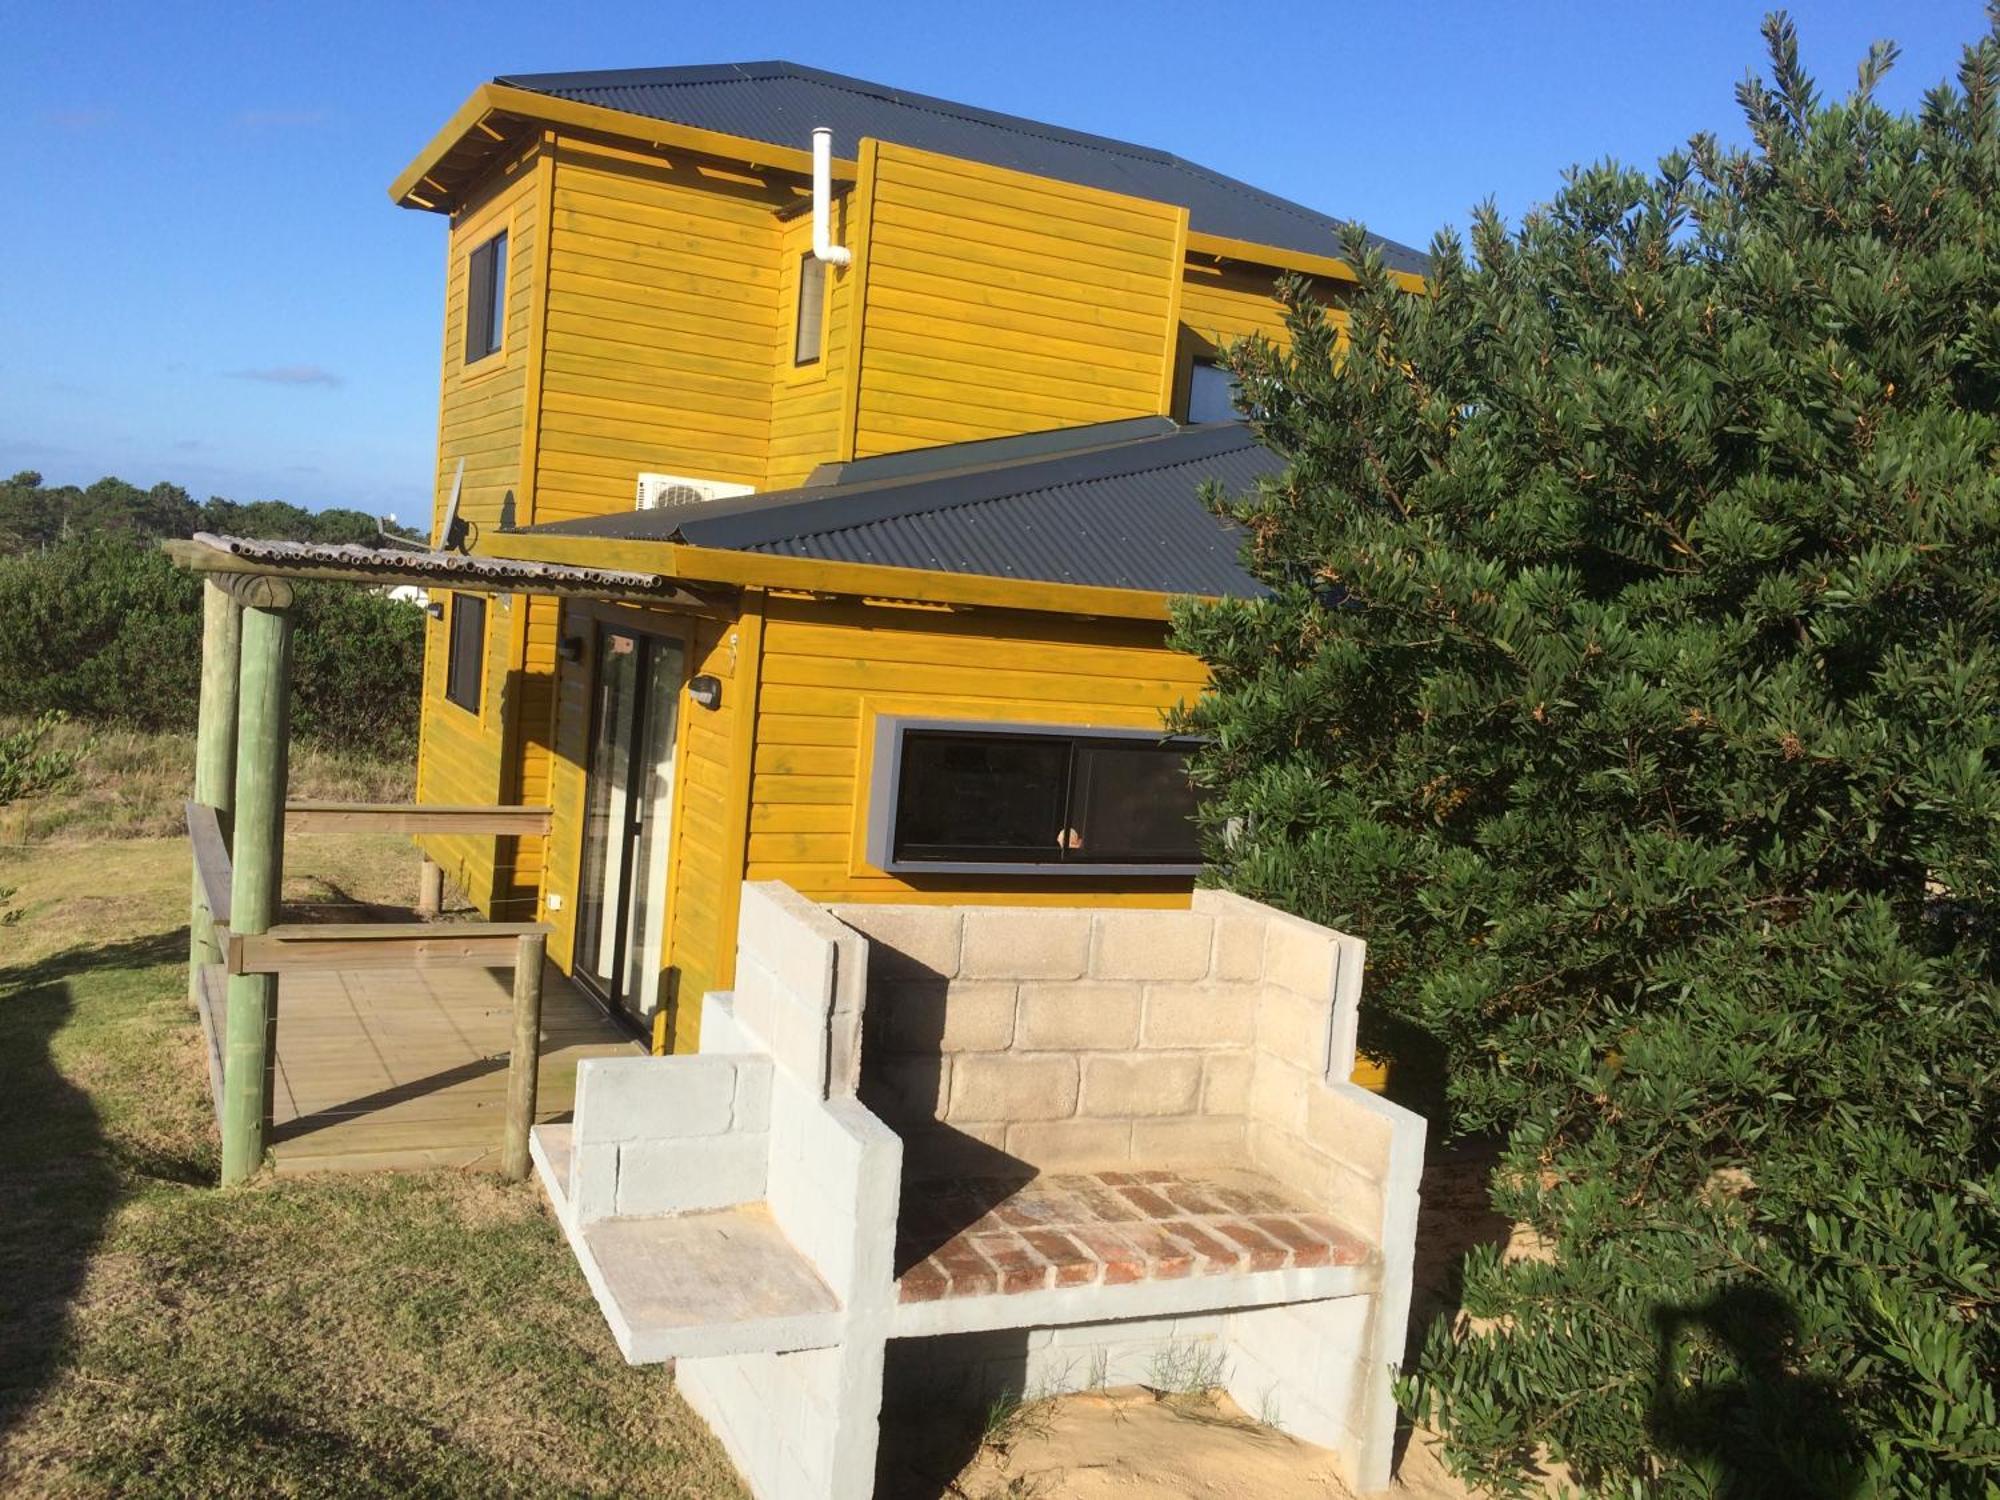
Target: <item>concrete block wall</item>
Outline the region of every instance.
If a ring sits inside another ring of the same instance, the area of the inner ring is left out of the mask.
[[[572,1210],[580,1224],[612,1216],[642,1216],[713,1209],[761,1199],[766,1191],[773,1067],[768,1058],[748,1053],[676,1058],[588,1058],[578,1067],[569,1181]]]
[[[825,909],[780,882],[745,882],[738,925],[734,1012],[737,1024],[762,1044],[779,1067],[821,1098],[854,1095],[860,1076],[861,1018],[868,960],[867,944],[853,928],[832,918]]]
[[[827,1500],[831,1496],[862,1500],[873,1488],[883,1344],[872,1341],[806,1351],[752,1354],[679,1360],[675,1370],[675,1387],[712,1428],[759,1500]]]
[[[903,1135],[916,1167],[945,1172],[1020,1163],[1043,1171],[1137,1163],[1159,1167],[1196,1167],[1243,1163],[1265,940],[1262,913],[841,905],[832,914],[867,936],[870,946],[862,1076],[863,1099]]]

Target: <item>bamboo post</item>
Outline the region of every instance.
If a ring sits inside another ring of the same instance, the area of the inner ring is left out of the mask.
[[[514,1032],[509,1068],[506,1128],[501,1172],[509,1181],[526,1179],[530,1165],[529,1138],[536,1111],[542,1003],[542,978],[547,934],[536,932],[519,936],[513,984]]]
[[[441,866],[426,853],[420,856],[419,891],[416,912],[420,917],[437,917],[442,913],[444,872]]]
[[[204,617],[201,679],[193,799],[216,809],[226,839],[232,805],[240,644],[240,608],[223,587],[211,579],[204,583]],[[222,956],[213,934],[213,917],[207,908],[199,871],[193,873],[190,918],[189,983],[191,1002],[198,993],[201,966],[219,962]]]
[[[280,580],[254,578],[257,587],[236,592],[243,601],[232,851],[232,931],[259,936],[270,928],[281,894],[289,718],[291,587]],[[222,1125],[222,1181],[225,1186],[245,1180],[262,1166],[269,1122],[269,1076],[276,1009],[276,974],[232,974],[229,979],[224,1056],[224,1113]]]

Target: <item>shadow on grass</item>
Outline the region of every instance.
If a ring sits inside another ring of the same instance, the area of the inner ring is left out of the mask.
[[[55,1038],[68,1027],[84,1026],[84,1046],[101,1046],[106,1065],[117,1066],[110,1035],[98,1038],[85,1023],[123,1019],[109,993],[101,1014],[79,1015],[78,979],[135,983],[148,1003],[158,993],[155,971],[184,961],[187,937],[183,928],[99,945],[74,947],[30,962],[0,967],[0,1210],[0,1384],[0,1439],[15,1427],[55,1377],[70,1348],[73,1304],[110,1217],[143,1179],[183,1183],[208,1182],[208,1166],[189,1153],[150,1141],[143,1132],[127,1139],[109,1131],[90,1093],[64,1076],[55,1059]]]

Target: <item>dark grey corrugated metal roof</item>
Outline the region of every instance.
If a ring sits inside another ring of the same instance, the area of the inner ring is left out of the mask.
[[[848,151],[864,136],[1188,208],[1193,230],[1306,253],[1341,255],[1337,223],[1327,216],[1166,152],[901,90],[784,61],[735,64],[514,75],[495,79],[504,85],[777,145],[805,148],[814,126],[828,126]],[[1423,275],[1428,258],[1410,247],[1376,237],[1390,268]]]
[[[839,481],[671,510],[638,511],[535,527],[535,532],[660,540],[759,553],[1019,579],[1186,594],[1252,596],[1266,591],[1239,562],[1242,533],[1203,506],[1199,492],[1209,480],[1238,493],[1283,464],[1239,423],[1180,428],[1162,417],[1071,428],[1062,433],[922,450],[930,468],[911,473],[912,453],[843,466]],[[1068,438],[1065,451],[1046,451],[1057,438]]]

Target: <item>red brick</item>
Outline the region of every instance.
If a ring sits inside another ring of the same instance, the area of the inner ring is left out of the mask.
[[[1227,1213],[1226,1207],[1211,1195],[1211,1190],[1203,1184],[1191,1182],[1167,1184],[1160,1189],[1181,1213],[1199,1216],[1213,1216]]]
[[[1235,1187],[1215,1187],[1212,1191],[1214,1196],[1221,1200],[1229,1210],[1240,1214],[1263,1213],[1283,1210],[1288,1206],[1274,1194],[1266,1190]]]
[[[1120,1195],[1149,1219],[1162,1219],[1174,1217],[1177,1211],[1172,1203],[1150,1187],[1128,1185],[1120,1189]]]
[[[1252,1221],[1256,1228],[1285,1245],[1291,1252],[1293,1264],[1304,1269],[1328,1265],[1333,1248],[1323,1237],[1317,1236],[1295,1221],[1281,1216],[1259,1216]]]
[[[898,1283],[898,1294],[900,1302],[920,1302],[940,1299],[945,1296],[949,1285],[949,1275],[933,1260],[925,1260],[904,1272]]]
[[[1238,1220],[1217,1220],[1210,1226],[1220,1235],[1244,1247],[1247,1254],[1247,1270],[1254,1272],[1281,1269],[1286,1263],[1290,1254],[1284,1246],[1266,1236],[1249,1224]]]
[[[998,1275],[971,1244],[963,1238],[956,1238],[941,1247],[931,1258],[931,1263],[941,1268],[949,1278],[949,1296],[985,1295],[995,1292],[998,1286]]]
[[[1075,1192],[1080,1206],[1090,1217],[1080,1222],[1130,1223],[1138,1221],[1144,1216],[1115,1193],[1102,1187],[1082,1187]]]
[[[973,1241],[975,1248],[998,1271],[1000,1292],[1011,1293],[1043,1289],[1050,1283],[1051,1265],[1037,1254],[1019,1234],[1009,1232],[982,1234]]]
[[[1071,1236],[1083,1244],[1103,1264],[1103,1280],[1106,1285],[1128,1284],[1145,1278],[1146,1265],[1143,1253],[1120,1232],[1095,1224],[1074,1226],[1070,1231]]]
[[[1097,1279],[1100,1269],[1098,1259],[1066,1234],[1057,1230],[1036,1229],[1025,1231],[1023,1236],[1034,1249],[1054,1267],[1054,1285],[1060,1287],[1087,1284]]]
[[[1328,1217],[1316,1214],[1295,1214],[1294,1218],[1305,1230],[1328,1243],[1330,1254],[1329,1263],[1336,1265],[1356,1265],[1365,1263],[1370,1257],[1371,1249],[1367,1242],[1350,1230]]]
[[[1197,1256],[1196,1270],[1198,1274],[1216,1274],[1236,1271],[1245,1256],[1243,1250],[1232,1242],[1215,1237],[1205,1226],[1188,1220],[1177,1220],[1163,1227]]]
[[[1146,1257],[1149,1276],[1155,1279],[1179,1279],[1188,1276],[1195,1260],[1190,1249],[1156,1225],[1140,1225],[1124,1232]]]
[[[1140,1180],[1135,1174],[1121,1171],[1105,1171],[1094,1174],[1096,1181],[1104,1185],[1115,1187],[1136,1183]]]

